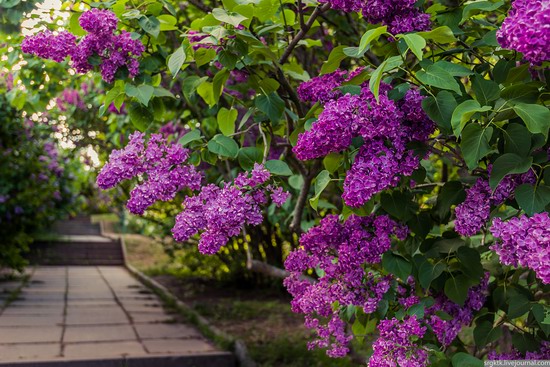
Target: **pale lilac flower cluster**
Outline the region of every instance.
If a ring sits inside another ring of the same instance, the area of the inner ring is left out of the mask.
[[[178,192],[186,188],[198,190],[201,184],[202,176],[193,165],[185,164],[190,152],[179,144],[169,143],[159,134],[152,134],[146,148],[144,142],[144,133],[136,132],[130,136],[130,141],[124,149],[112,151],[109,161],[103,168],[97,178],[97,183],[100,188],[105,189],[113,187],[122,181],[142,175],[143,182],[135,187],[131,192],[127,207],[129,211],[135,214],[143,214],[147,208],[159,200],[166,201],[172,200]]]
[[[68,88],[70,89],[64,89],[60,97],[56,98],[56,103],[59,110],[64,111],[68,110],[69,106],[73,106],[81,110],[86,110],[86,106],[79,92],[75,89]]]
[[[425,13],[419,8],[415,6],[417,0],[323,0],[322,3],[330,3],[332,9],[341,10],[347,12],[357,12],[362,11],[363,16],[369,23],[374,24],[381,23],[388,26],[390,32],[394,34],[418,31],[427,31],[431,28],[430,15]]]
[[[345,334],[344,323],[339,319],[338,310],[332,309],[336,301],[341,306],[352,305],[362,307],[365,313],[373,313],[377,308],[380,301],[391,285],[391,276],[383,276],[364,270],[364,264],[380,263],[382,254],[391,248],[391,237],[394,235],[400,239],[404,239],[408,232],[407,228],[398,224],[385,215],[362,217],[351,215],[346,222],[340,223],[337,215],[330,215],[322,219],[320,223],[301,236],[299,248],[290,253],[285,262],[285,267],[291,274],[285,279],[284,283],[293,298],[291,303],[293,311],[305,314],[306,327],[317,330],[320,339],[310,343],[310,347],[330,348],[328,355],[335,357],[345,355],[348,351],[346,344],[351,338]],[[317,269],[320,277],[318,282],[312,283],[302,277],[303,272],[309,269]],[[324,326],[319,318],[330,318],[330,322]]]
[[[550,219],[547,212],[535,214],[531,217],[523,215],[518,218],[513,218],[507,221],[503,221],[499,218],[494,219],[490,230],[496,240],[494,245],[491,247],[499,256],[503,264],[508,265],[526,267],[532,269],[543,283],[550,284],[550,263],[548,259],[550,258]]]
[[[489,278],[489,273],[485,273],[484,277],[481,280],[479,285],[473,287],[468,290],[468,296],[463,307],[448,299],[443,293],[435,297],[435,304],[426,309],[426,322],[431,328],[440,343],[445,347],[451,344],[459,333],[463,326],[469,325],[472,321],[474,317],[474,312],[479,311],[483,306],[486,300]],[[441,318],[438,312],[444,312],[450,316],[449,320]]]
[[[345,95],[327,102],[323,111],[309,131],[300,134],[293,150],[299,159],[306,160],[322,157],[330,153],[345,150],[350,146],[353,138],[359,136],[363,138],[364,144],[359,151],[345,181],[343,198],[348,206],[359,207],[366,203],[373,195],[387,188],[398,184],[401,177],[411,175],[420,163],[420,158],[407,148],[406,144],[411,141],[425,141],[435,129],[435,125],[423,111],[421,105],[423,98],[416,89],[409,90],[403,100],[397,103],[388,98],[387,94],[391,88],[382,84],[378,102],[366,86],[360,95]],[[329,84],[334,84],[341,74],[334,74]],[[314,90],[309,84],[306,90]],[[329,90],[324,85],[321,90]]]
[[[512,5],[509,15],[505,20],[497,34],[497,40],[502,47],[515,50],[522,53],[526,59],[533,64],[539,64],[550,59],[550,3],[546,0],[515,0]]]
[[[77,43],[75,36],[67,32],[62,32],[56,36],[48,31],[42,32],[32,36],[26,37],[22,44],[22,51],[59,62],[63,61],[67,56],[71,56],[71,64],[78,73],[85,73],[93,69],[93,64],[90,63],[90,57],[97,56],[100,60],[100,68],[103,79],[109,83],[113,83],[116,72],[122,68],[126,68],[130,77],[136,76],[139,71],[139,63],[137,58],[141,56],[145,49],[141,41],[132,39],[131,34],[125,31],[115,34],[118,21],[115,14],[108,10],[93,9],[82,14],[80,18],[80,25],[89,33]]]
[[[495,351],[491,351],[488,355],[488,360],[543,360],[550,360],[550,342],[546,341],[542,341],[541,348],[537,351],[529,352],[529,351],[523,354],[514,348],[510,353],[502,353],[500,354]]]
[[[455,210],[456,219],[455,224],[455,228],[456,232],[463,236],[472,236],[479,232],[486,223],[490,216],[491,206],[499,206],[508,199],[513,198],[515,188],[520,185],[526,183],[533,183],[536,178],[531,170],[526,173],[519,175],[507,175],[499,184],[493,193],[487,180],[483,178],[479,178],[473,186],[466,191],[466,197],[465,201],[457,206]],[[491,167],[489,167],[489,172],[491,171]]]
[[[184,210],[177,215],[175,224],[172,231],[175,240],[182,242],[199,233],[200,237],[198,248],[202,254],[214,254],[229,241],[230,237],[238,236],[245,225],[258,225],[263,221],[262,208],[268,201],[265,191],[271,191],[275,197],[274,201],[276,205],[283,205],[288,196],[283,199],[284,194],[277,189],[270,185],[265,189],[261,186],[270,179],[270,172],[262,165],[256,164],[251,172],[240,173],[232,183],[226,183],[221,187],[211,184],[203,187],[198,195],[188,197],[183,201]]]
[[[426,331],[426,327],[421,325],[417,319],[416,314],[412,316],[408,316],[401,320],[395,319],[397,318],[381,320],[378,326],[379,333],[379,337],[372,345],[374,353],[369,360],[368,367],[389,367],[393,366],[408,367],[423,367],[428,366],[428,351],[421,346],[418,340],[423,338]]]

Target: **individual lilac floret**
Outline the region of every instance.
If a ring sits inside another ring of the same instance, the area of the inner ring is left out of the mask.
[[[426,322],[431,328],[440,343],[445,347],[451,344],[458,335],[463,326],[470,325],[474,317],[474,312],[479,311],[484,305],[488,292],[489,273],[485,273],[479,285],[473,287],[468,290],[468,295],[463,307],[455,303],[443,294],[440,294],[434,297],[435,304],[426,309]],[[450,316],[450,319],[444,319],[437,313],[444,312]]]
[[[355,215],[350,216],[346,222],[340,223],[337,215],[330,215],[321,220],[318,226],[312,228],[300,237],[300,247],[290,253],[285,262],[285,267],[291,274],[283,282],[293,297],[291,304],[294,312],[305,314],[305,326],[317,330],[320,339],[310,343],[310,347],[330,348],[327,354],[336,358],[347,353],[347,344],[349,340],[338,314],[333,308],[336,301],[341,306],[355,305],[362,308],[366,314],[373,313],[384,295],[390,289],[392,277],[366,271],[364,265],[370,263],[380,263],[382,254],[391,247],[391,237],[405,238],[408,230],[384,215],[378,216],[359,217]],[[309,269],[316,269],[320,277],[316,284],[302,278],[302,274]],[[320,318],[330,318],[329,324],[322,324]]]
[[[399,182],[402,176],[409,176],[417,169],[420,163],[420,159],[411,151],[386,146],[382,140],[374,140],[365,143],[360,149],[351,168],[348,172],[344,184],[344,192],[342,197],[347,205],[353,207],[360,207],[370,200],[371,197],[385,189],[396,186]]]
[[[57,36],[49,31],[44,31],[31,36],[26,37],[21,44],[21,48],[24,53],[32,54],[45,59],[50,59],[60,63],[74,50],[76,39],[74,35],[65,31],[58,34]]]
[[[499,256],[503,264],[508,265],[526,267],[532,269],[543,283],[550,284],[550,263],[548,260],[550,257],[550,219],[547,212],[535,214],[531,217],[523,215],[518,218],[513,218],[507,221],[503,221],[499,218],[494,219],[490,230],[496,240],[494,245],[491,247]]]
[[[550,60],[550,6],[548,0],[515,0],[512,5],[509,15],[504,21],[500,29],[497,33],[497,40],[502,47],[514,50],[523,53],[525,59],[534,64],[541,64],[542,62]]]
[[[392,366],[411,367],[421,367],[428,366],[428,352],[420,344],[418,340],[423,338],[426,331],[426,327],[422,326],[415,315],[411,316],[407,316],[402,320],[395,319],[397,318],[381,320],[378,327],[380,333],[379,337],[372,345],[374,353],[369,360],[368,367],[388,367]]]

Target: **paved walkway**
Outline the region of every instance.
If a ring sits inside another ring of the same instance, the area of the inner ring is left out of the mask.
[[[29,282],[16,299],[3,310],[1,306],[9,300],[5,289],[12,290],[19,285],[13,282],[0,284],[0,366],[152,366],[156,367],[167,366],[233,366],[233,358],[229,353],[219,351],[194,328],[174,321],[173,316],[164,311],[158,298],[133,277],[123,266],[40,266],[35,269]]]

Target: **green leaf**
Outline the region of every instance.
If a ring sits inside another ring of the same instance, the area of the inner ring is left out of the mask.
[[[444,289],[445,295],[451,300],[462,307],[468,295],[469,283],[468,278],[464,275],[459,275],[457,276],[451,277],[446,281]]]
[[[153,95],[156,97],[165,97],[176,98],[173,93],[166,89],[162,87],[155,87],[154,90]]]
[[[476,74],[472,79],[472,88],[475,94],[477,101],[479,101],[480,105],[485,106],[491,102],[499,99],[500,95],[500,88],[498,84],[491,80],[484,79],[480,74]]]
[[[200,130],[196,129],[189,132],[179,139],[178,143],[185,147],[185,146],[194,141],[201,140],[202,138]]]
[[[160,31],[168,31],[175,30],[179,29],[176,26],[177,20],[174,16],[166,14],[162,14],[157,17],[160,23]]]
[[[338,169],[341,165],[343,160],[343,156],[337,153],[329,153],[323,160],[323,164],[326,170],[327,170],[331,173],[332,173],[338,170]]]
[[[255,147],[244,147],[239,150],[238,156],[238,160],[239,164],[243,169],[248,170],[253,169],[255,163],[261,163],[263,158],[263,152],[259,148]]]
[[[418,270],[418,273],[420,284],[424,289],[429,289],[431,282],[440,276],[447,267],[442,263],[437,263],[433,266],[429,261],[425,260],[420,266]]]
[[[543,134],[547,139],[548,135],[548,131],[550,127],[550,112],[548,108],[537,104],[527,104],[519,103],[514,106],[514,110],[518,115],[525,123],[529,131],[534,134],[539,133]]]
[[[475,344],[480,347],[484,347],[497,340],[501,337],[502,331],[500,327],[494,328],[492,322],[486,320],[477,325],[473,332]]]
[[[442,44],[455,42],[457,40],[453,33],[452,29],[447,26],[442,26],[427,32],[419,32],[418,34],[427,40],[431,40],[435,42],[442,43]]]
[[[381,194],[380,203],[381,207],[389,214],[402,221],[406,221],[410,219],[414,212],[415,211],[411,204],[411,200],[409,196],[405,193],[398,191],[394,191],[390,194],[386,193]]]
[[[451,72],[445,68],[446,64],[442,64],[442,62],[438,62],[431,65],[426,68],[425,71],[421,70],[422,71],[417,72],[416,77],[424,84],[442,89],[451,90],[455,92],[459,95],[463,95],[462,94],[460,87],[458,83]]]
[[[405,34],[401,36],[405,41],[407,45],[409,48],[419,60],[423,60],[423,50],[426,46],[426,42],[424,38],[418,34],[410,33],[409,34]]]
[[[310,199],[310,205],[311,205],[313,209],[317,210],[317,205],[321,194],[325,189],[331,181],[329,172],[325,170],[322,170],[317,176],[315,182],[315,195],[314,197]]]
[[[224,136],[220,134],[216,134],[208,143],[207,146],[209,151],[220,156],[225,157],[236,158],[239,151],[239,147],[237,143],[231,138]]]
[[[474,100],[466,100],[456,107],[452,115],[451,122],[453,132],[456,137],[460,137],[462,131],[467,122],[470,121],[471,117],[475,114],[479,112],[485,112],[492,109],[490,106],[485,106],[481,107],[478,101]]]
[[[480,159],[486,156],[491,150],[489,143],[493,133],[493,127],[482,128],[479,124],[472,123],[465,127],[462,133],[462,141],[460,145],[466,162],[469,169],[472,170],[476,168]]]
[[[463,352],[458,352],[453,355],[452,360],[452,366],[455,367],[484,367],[484,362],[480,360],[473,356]]]
[[[512,297],[508,300],[508,309],[507,316],[511,319],[517,318],[522,316],[531,310],[532,305],[529,299],[522,294],[517,294],[516,296]]]
[[[261,111],[267,115],[273,124],[277,124],[281,118],[283,114],[285,106],[284,101],[279,97],[277,93],[271,93],[267,95],[261,95],[255,98],[255,106]]]
[[[518,174],[526,172],[529,170],[533,162],[533,157],[524,158],[515,154],[511,153],[506,153],[497,158],[493,165],[489,181],[491,189],[495,190],[497,186],[506,175],[513,174]]]
[[[347,47],[343,46],[338,46],[332,50],[326,62],[323,63],[320,73],[321,75],[333,72],[339,68],[341,61],[345,59],[347,55],[342,51]]]
[[[481,258],[479,252],[476,250],[466,246],[461,246],[457,251],[457,255],[459,260],[460,260],[462,272],[472,280],[477,281],[482,277],[484,272],[483,267],[481,263]]]
[[[212,83],[208,82],[205,81],[197,87],[196,91],[210,107],[214,106],[217,102],[214,98],[213,85]]]
[[[435,98],[430,96],[426,98],[422,101],[422,106],[424,110],[433,121],[437,122],[439,127],[445,132],[449,133],[452,129],[451,120],[453,112],[457,105],[457,103],[452,93],[448,91],[444,90],[439,92]]]
[[[180,46],[173,54],[169,57],[167,66],[170,72],[173,76],[173,78],[175,78],[183,65],[186,59],[186,56],[184,48]]]
[[[144,106],[136,102],[132,102],[128,110],[128,114],[133,125],[136,128],[142,132],[146,130],[151,122],[155,119],[154,118],[153,114]]]
[[[232,25],[236,27],[242,22],[248,18],[242,15],[235,12],[227,12],[226,10],[219,8],[217,8],[212,10],[212,14],[214,18],[218,20]]]
[[[268,160],[265,164],[266,169],[268,169],[272,174],[282,176],[291,176],[294,174],[293,173],[286,162],[279,160]]]
[[[537,86],[522,83],[520,84],[512,85],[502,90],[500,94],[501,98],[505,99],[509,104],[524,103],[530,104],[536,102],[539,96],[539,91]]]
[[[149,34],[155,38],[155,39],[158,38],[160,31],[160,23],[158,19],[156,17],[152,16],[146,17],[148,16],[142,16],[139,20],[138,22],[142,29]]]
[[[400,66],[403,62],[401,56],[394,56],[387,59],[379,65],[377,69],[373,72],[371,78],[369,82],[369,87],[372,92],[377,100],[378,102],[379,89],[382,78],[384,73],[392,70]]]
[[[234,133],[235,129],[235,123],[238,115],[238,111],[236,109],[232,108],[229,110],[223,106],[218,112],[217,117],[218,126],[223,135],[228,136]]]
[[[545,208],[550,202],[550,187],[542,185],[534,186],[530,184],[522,184],[515,189],[515,198],[521,209],[524,210],[527,215],[531,216],[536,213],[543,212]]]
[[[438,195],[436,204],[434,210],[438,217],[441,221],[445,221],[450,214],[452,205],[457,205],[465,200],[466,194],[464,189],[462,183],[455,181],[448,181],[443,187]]]
[[[146,84],[141,85],[137,87],[131,84],[126,84],[125,89],[126,95],[136,98],[142,104],[147,107],[150,100],[153,95],[155,89],[151,86]]]
[[[197,66],[199,67],[203,65],[207,64],[211,61],[216,57],[216,51],[210,48],[208,49],[203,48],[199,48],[199,49],[195,51],[194,58]]]
[[[488,12],[493,11],[501,7],[505,3],[502,1],[495,2],[487,1],[477,1],[467,4],[464,8],[461,23],[462,23],[469,19],[472,15],[472,14],[476,13],[480,11]]]
[[[69,22],[69,32],[77,36],[84,36],[88,33],[80,26],[79,19],[82,14],[83,13],[74,12],[71,16]]]
[[[510,123],[504,132],[505,143],[504,144],[504,153],[513,153],[518,155],[522,157],[526,157],[529,153],[531,149],[531,135],[525,126],[517,123]]]
[[[230,71],[226,69],[222,69],[214,76],[213,81],[212,87],[213,93],[213,99],[217,104],[223,91],[225,85],[230,75]]]
[[[412,271],[412,264],[406,259],[401,256],[394,254],[390,252],[383,253],[382,264],[385,270],[403,280],[406,280]]]
[[[347,47],[343,49],[343,53],[348,56],[356,58],[361,58],[370,47],[370,45],[373,41],[378,39],[381,35],[387,32],[387,26],[383,26],[373,29],[369,30],[363,34],[358,47]]]

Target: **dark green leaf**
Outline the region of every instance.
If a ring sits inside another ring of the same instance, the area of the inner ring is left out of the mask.
[[[451,123],[452,114],[456,107],[457,103],[452,93],[448,91],[440,91],[436,98],[429,96],[422,101],[422,106],[424,110],[433,121],[437,122],[439,127],[445,132],[450,133],[452,128]]]
[[[341,61],[345,59],[346,55],[343,51],[345,48],[345,46],[338,46],[332,50],[326,62],[322,66],[320,74],[325,74],[333,72],[339,68]]]
[[[550,111],[547,107],[536,104],[527,104],[519,103],[514,106],[514,110],[522,119],[525,123],[529,131],[535,134],[539,133],[543,134],[547,139],[548,135],[548,131],[550,127]]]
[[[130,106],[128,113],[131,121],[134,126],[139,130],[143,132],[147,129],[150,123],[154,121],[154,117],[152,113],[144,106],[138,103],[134,102]]]
[[[502,331],[500,327],[493,328],[492,322],[488,321],[484,321],[477,325],[473,332],[475,344],[480,347],[484,347],[493,342],[499,339],[502,334]]]
[[[526,157],[529,153],[531,149],[531,135],[525,126],[515,123],[513,123],[508,125],[508,126],[504,132],[505,143],[504,144],[504,153],[513,153],[522,157]]]
[[[261,111],[267,115],[273,124],[277,124],[281,118],[283,114],[285,106],[284,101],[275,93],[271,93],[267,95],[261,95],[255,98],[255,106]]]
[[[439,62],[426,67],[425,71],[422,70],[417,73],[416,76],[420,82],[424,83],[424,84],[442,89],[451,90],[455,92],[459,95],[463,95],[462,94],[460,87],[458,83],[451,72],[445,68],[446,64],[442,64]]]
[[[527,215],[531,216],[536,213],[543,212],[545,208],[550,202],[550,187],[542,185],[534,186],[530,184],[524,184],[517,187],[515,191],[515,197],[517,202],[521,208]]]
[[[475,281],[479,281],[482,276],[484,272],[483,267],[481,263],[481,258],[479,252],[474,249],[470,248],[466,246],[463,246],[458,249],[457,254],[461,264],[461,269],[463,273],[471,279]]]
[[[480,105],[485,106],[491,102],[497,100],[500,96],[500,88],[498,84],[493,81],[485,79],[480,74],[476,74],[472,79],[472,88],[475,94],[477,101],[479,101]]]
[[[451,211],[451,206],[456,205],[464,201],[466,196],[462,183],[455,181],[448,181],[443,187],[438,195],[436,205],[434,209],[437,216],[442,222],[447,219]]]
[[[216,134],[208,143],[207,146],[209,151],[220,156],[233,158],[237,157],[239,151],[239,147],[237,143],[233,139],[220,134]]]
[[[519,156],[512,153],[506,153],[497,158],[498,159],[494,162],[489,181],[491,189],[495,190],[497,186],[500,182],[506,175],[513,174],[517,174],[524,173],[529,170],[533,162],[533,158],[531,157],[523,158]]]
[[[465,275],[459,275],[457,276],[451,277],[446,281],[444,289],[445,295],[451,300],[462,307],[468,295],[469,281]]]
[[[461,148],[468,167],[471,170],[475,169],[478,165],[479,160],[489,153],[491,149],[489,142],[493,134],[493,130],[491,127],[483,128],[479,125],[475,123],[471,123],[465,127],[462,133],[462,137]]]
[[[263,158],[263,153],[260,148],[254,147],[244,147],[239,150],[238,156],[238,160],[239,164],[243,169],[248,170],[253,169],[255,163],[261,163]]]
[[[402,257],[391,252],[386,252],[383,256],[382,261],[382,265],[385,270],[403,280],[406,280],[412,271],[412,264],[406,259]]]
[[[440,276],[447,267],[442,263],[437,263],[434,265],[430,263],[430,262],[426,260],[421,264],[419,268],[418,273],[420,284],[424,289],[428,289],[432,281]]]
[[[506,88],[502,90],[500,94],[501,98],[505,99],[509,104],[524,103],[530,104],[536,102],[538,98],[539,94],[538,88],[535,85],[522,83],[518,85],[513,85]]]

